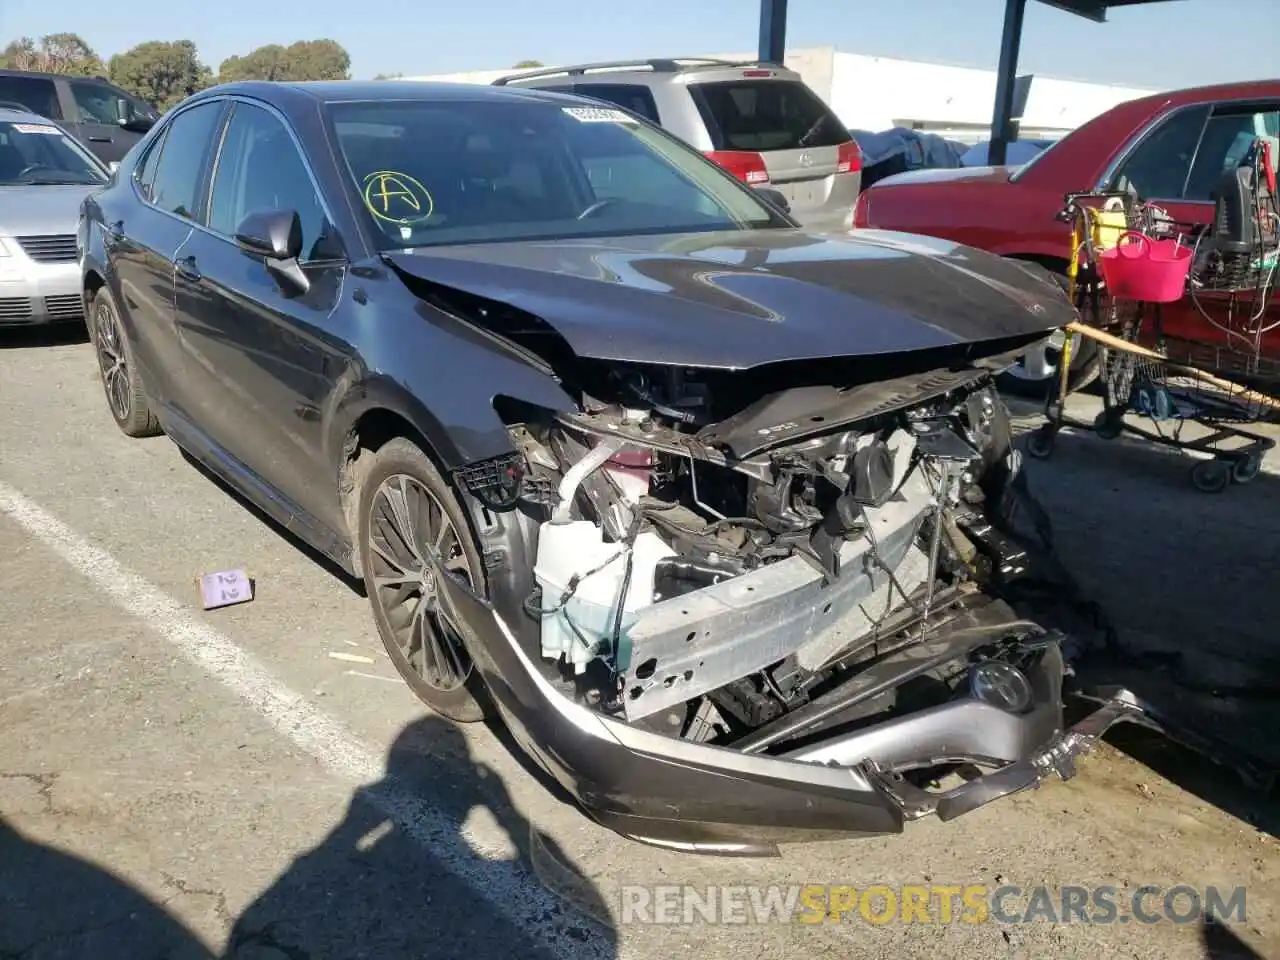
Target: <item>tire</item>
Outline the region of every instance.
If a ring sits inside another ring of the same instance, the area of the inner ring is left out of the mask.
[[[1048,459],[1054,451],[1056,431],[1052,426],[1045,425],[1028,434],[1026,441],[1026,452],[1035,459]]]
[[[1220,460],[1212,459],[1197,462],[1191,469],[1190,474],[1192,483],[1200,492],[1213,493],[1220,493],[1226,490],[1232,479],[1232,465]]]
[[[426,561],[428,543],[435,543],[442,521],[448,525],[439,545],[447,565],[483,593],[483,565],[464,512],[454,493],[424,452],[406,438],[395,438],[381,447],[363,470],[358,492],[358,550],[374,621],[389,658],[414,694],[436,713],[457,722],[476,722],[489,715],[489,701],[482,681],[462,640],[467,631],[450,624],[437,599],[435,567]],[[415,545],[409,549],[402,531],[407,521]]]
[[[119,311],[108,289],[104,286],[93,295],[86,318],[86,327],[90,334],[109,412],[126,437],[154,437],[162,432],[158,419],[153,412],[136,362],[132,346],[119,316]]]
[[[1233,463],[1232,470],[1232,480],[1238,484],[1246,484],[1251,482],[1261,473],[1262,461],[1262,455],[1256,452],[1251,452]]]
[[[1124,433],[1124,424],[1123,415],[1105,410],[1094,418],[1093,429],[1095,435],[1104,440],[1113,440],[1119,438]]]

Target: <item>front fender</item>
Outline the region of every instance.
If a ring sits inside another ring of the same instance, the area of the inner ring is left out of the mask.
[[[326,446],[329,461],[340,466],[346,441],[365,415],[378,410],[392,413],[409,422],[432,447],[431,452],[446,471],[513,451],[506,427],[494,408],[494,400],[502,395],[553,411],[576,411],[576,404],[552,376],[462,322],[418,303],[419,320],[386,324],[387,336],[378,338],[336,387],[329,406]]]
[[[121,302],[118,281],[112,270],[101,227],[100,209],[92,197],[88,197],[82,203],[77,238],[80,254],[81,276],[81,296],[87,324],[93,324],[87,297],[88,291],[100,285],[106,285],[117,303]],[[94,334],[90,325],[89,334]]]

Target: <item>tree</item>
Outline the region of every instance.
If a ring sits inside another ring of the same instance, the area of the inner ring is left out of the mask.
[[[539,68],[545,66],[541,61],[529,59],[531,60],[522,60],[514,65],[513,69]]]
[[[190,40],[145,42],[111,58],[109,65],[109,78],[127,91],[154,105],[162,111],[168,110],[190,94],[210,85],[212,78],[210,69],[199,60],[196,45]]]
[[[394,73],[379,73],[374,76],[373,80],[393,80],[402,78],[404,74],[400,72]]]
[[[243,56],[231,56],[220,65],[218,78],[220,82],[243,80],[292,81],[347,79],[349,75],[350,58],[346,50],[335,41],[327,39],[299,41],[287,47],[276,44],[262,46]]]
[[[36,71],[86,76],[101,75],[104,71],[104,65],[92,48],[77,34],[65,32],[45,35],[38,42],[29,37],[24,37],[8,44],[0,54],[0,66],[10,69]]]

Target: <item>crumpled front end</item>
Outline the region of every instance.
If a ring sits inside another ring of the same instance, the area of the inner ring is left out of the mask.
[[[483,600],[452,583],[446,591],[496,701],[520,743],[598,819],[637,840],[722,853],[767,853],[784,841],[895,832],[908,820],[931,814],[947,820],[1053,775],[1070,776],[1072,758],[1130,710],[1109,704],[1082,729],[1067,730],[1063,718],[1064,638],[1020,617],[1002,597],[1033,562],[1002,522],[1020,460],[1011,445],[1008,416],[985,368],[975,364],[902,372],[892,378],[842,385],[825,365],[747,374],[581,362],[566,383],[581,398],[579,411],[554,413],[499,400],[516,451],[508,457],[458,470],[456,480],[472,497],[490,571],[490,598]]]

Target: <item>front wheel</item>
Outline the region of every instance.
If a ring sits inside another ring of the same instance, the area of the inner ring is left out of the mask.
[[[478,591],[483,591],[481,558],[455,495],[423,451],[406,439],[396,438],[378,449],[360,484],[358,507],[358,542],[365,584],[377,628],[391,662],[419,699],[436,712],[454,721],[471,722],[485,718],[487,700],[482,681],[463,642],[461,625],[452,622],[440,598],[439,566]]]

